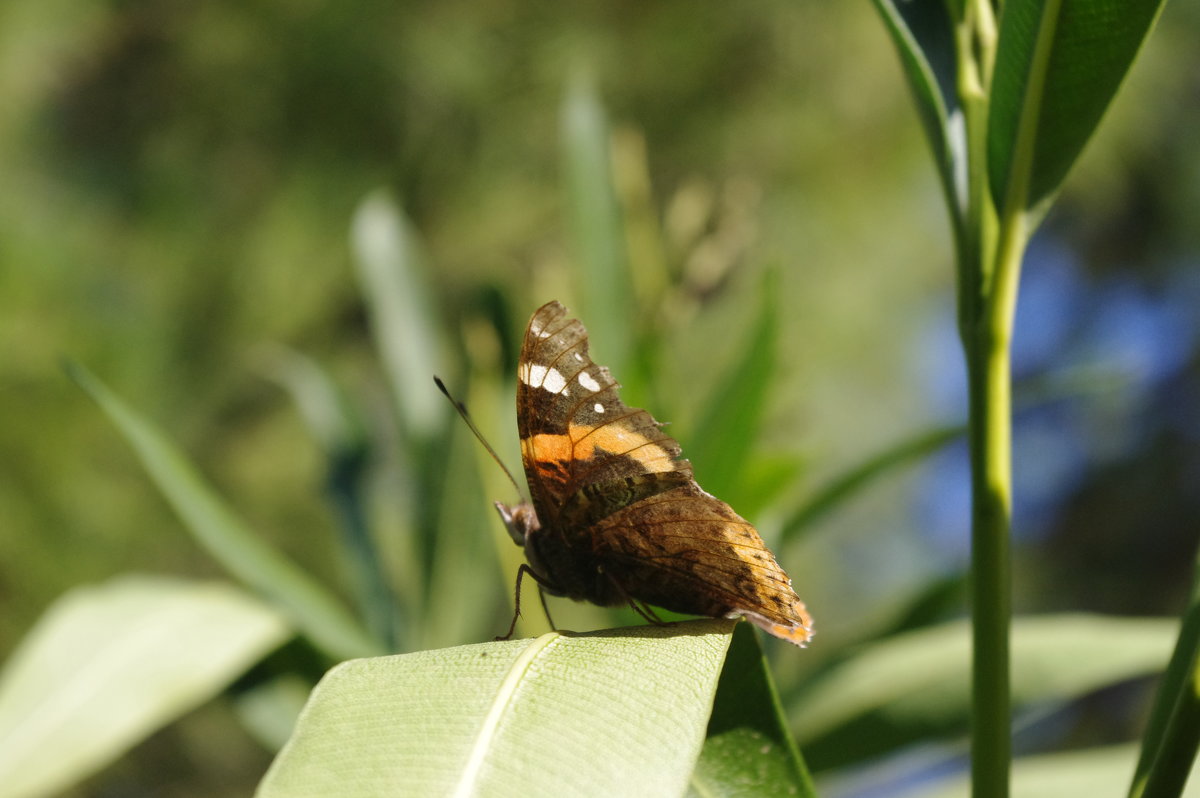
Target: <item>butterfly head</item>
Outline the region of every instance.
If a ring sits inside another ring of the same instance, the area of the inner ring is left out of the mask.
[[[495,506],[510,536],[518,546],[524,546],[529,535],[540,529],[540,524],[533,505],[525,501],[511,507],[497,500]]]

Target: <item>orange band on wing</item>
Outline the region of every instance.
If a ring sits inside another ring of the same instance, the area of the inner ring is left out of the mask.
[[[522,442],[524,450],[536,460],[565,462],[586,460],[594,458],[596,448],[620,456],[627,456],[640,462],[647,472],[668,472],[677,469],[676,462],[669,453],[656,443],[637,432],[623,428],[618,424],[610,424],[593,427],[571,424],[567,435],[551,434],[537,434]]]

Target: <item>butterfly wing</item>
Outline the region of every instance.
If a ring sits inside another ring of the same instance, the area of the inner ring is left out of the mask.
[[[525,536],[526,555],[535,571],[564,595],[608,606],[635,599],[678,612],[716,617],[742,616],[774,635],[802,646],[811,636],[812,621],[789,581],[753,526],[698,486],[679,446],[647,412],[621,403],[614,378],[589,358],[587,330],[556,301],[536,310],[525,333],[518,371],[517,410],[524,465],[540,529]]]
[[[517,413],[524,465],[535,509],[543,526],[558,527],[563,508],[587,486],[605,485],[646,474],[691,474],[690,463],[680,458],[680,445],[661,431],[660,426],[647,411],[623,405],[617,394],[618,385],[606,368],[596,365],[588,354],[588,334],[580,321],[567,317],[567,310],[558,302],[549,302],[533,314],[525,334],[518,368]]]
[[[598,521],[593,527],[591,555],[615,590],[631,598],[678,612],[716,617],[741,615],[773,635],[803,646],[812,635],[812,618],[756,529],[725,503],[704,492],[692,479],[688,483],[631,504]]]

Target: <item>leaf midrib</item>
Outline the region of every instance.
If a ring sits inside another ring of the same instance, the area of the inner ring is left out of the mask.
[[[467,798],[477,794],[476,788],[484,765],[503,718],[513,701],[517,691],[533,662],[563,636],[560,632],[549,632],[535,639],[514,661],[499,688],[484,720],[463,768],[462,774],[453,794],[457,798]]]

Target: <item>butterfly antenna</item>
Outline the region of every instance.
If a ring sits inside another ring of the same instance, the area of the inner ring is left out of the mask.
[[[503,471],[516,491],[518,496],[524,497],[524,494],[513,475],[473,422],[464,404],[453,397],[439,377],[434,375],[433,379],[441,392],[451,403],[457,412],[478,440]]]

